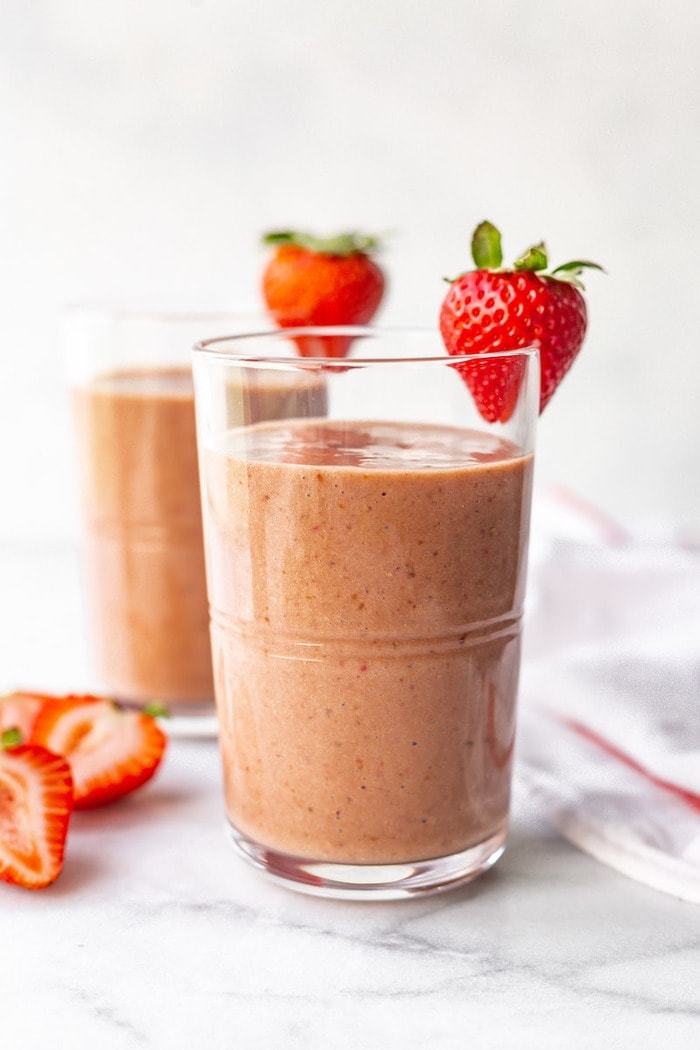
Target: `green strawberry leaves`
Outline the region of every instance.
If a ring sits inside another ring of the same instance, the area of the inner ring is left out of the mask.
[[[530,248],[518,259],[514,263],[514,270],[520,272],[524,271],[529,272],[539,272],[547,269],[548,263],[548,259],[545,244],[542,242],[537,245]]]
[[[580,289],[584,289],[584,285],[580,279],[580,275],[584,269],[594,269],[604,273],[606,272],[604,268],[598,264],[590,261],[584,261],[583,260],[570,262],[560,265],[551,271],[550,276],[555,277],[560,280],[569,282]]]
[[[583,270],[592,269],[605,272],[603,267],[594,262],[578,260],[565,263],[547,272],[549,262],[545,244],[542,242],[527,249],[513,264],[512,270],[516,272],[529,272],[536,273],[570,283],[580,289],[584,287],[580,279]],[[472,256],[477,269],[494,271],[507,272],[508,268],[503,268],[503,256],[500,230],[486,219],[477,226],[472,236],[471,246]]]
[[[471,244],[472,256],[477,269],[486,269],[493,270],[500,269],[502,265],[501,233],[490,221],[484,221],[477,226],[473,234]]]
[[[358,253],[367,254],[380,248],[380,239],[374,236],[361,234],[357,232],[348,232],[325,238],[321,238],[303,231],[274,231],[264,235],[262,239],[264,245],[271,246],[289,245],[301,248],[319,254],[332,256],[345,257]]]
[[[18,727],[12,727],[4,731],[0,736],[0,750],[10,749],[19,745],[23,742],[22,734]]]

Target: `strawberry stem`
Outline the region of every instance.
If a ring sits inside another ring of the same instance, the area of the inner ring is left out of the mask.
[[[594,269],[606,273],[602,266],[591,261],[577,260],[565,263],[544,274],[548,267],[548,255],[544,241],[526,250],[513,264],[512,270],[516,272],[535,272],[573,284],[580,289],[584,287],[579,277],[584,269]],[[473,232],[471,245],[473,259],[477,269],[488,270],[503,270],[502,244],[500,231],[490,221],[482,221]],[[451,284],[456,279],[447,279]]]
[[[0,735],[0,749],[7,750],[20,745],[23,741],[22,733],[18,727],[11,727],[4,731]]]
[[[471,247],[473,260],[478,269],[499,269],[503,261],[500,231],[489,221],[484,221],[476,227],[472,237]]]
[[[518,272],[538,272],[546,269],[548,264],[548,259],[546,249],[544,243],[540,242],[539,244],[530,248],[518,259],[514,262],[514,270]]]
[[[154,718],[170,718],[171,714],[170,710],[167,706],[160,702],[155,701],[145,705],[142,709],[142,713]]]
[[[604,268],[598,264],[590,261],[577,260],[562,264],[551,271],[552,276],[559,274],[562,275],[561,279],[568,279],[577,278],[584,269],[594,269],[604,273],[606,272]]]
[[[318,254],[345,257],[355,254],[366,254],[380,249],[380,240],[376,237],[355,232],[348,232],[325,238],[321,238],[303,231],[275,231],[265,234],[262,239],[263,244],[270,246],[288,245],[298,247]]]

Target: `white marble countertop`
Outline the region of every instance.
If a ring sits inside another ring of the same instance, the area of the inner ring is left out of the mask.
[[[341,903],[306,897],[270,883],[237,857],[225,830],[217,741],[173,739],[159,775],[138,794],[110,808],[74,816],[62,876],[50,890],[32,893],[0,884],[0,1045],[8,1050],[37,1050],[48,1045],[106,1050],[184,1050],[381,1048],[385,1050],[460,1048],[473,1044],[500,1050],[691,1048],[700,1045],[700,909],[632,882],[568,845],[551,830],[517,784],[508,850],[495,869],[468,887],[441,896],[394,904]],[[77,690],[87,676],[76,562],[70,551],[4,548],[0,552],[2,662],[0,689],[19,685]]]

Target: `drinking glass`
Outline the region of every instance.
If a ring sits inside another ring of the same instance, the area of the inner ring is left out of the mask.
[[[253,330],[261,324],[253,313],[168,312],[82,306],[67,309],[62,321],[75,424],[83,525],[82,557],[95,688],[135,707],[158,701],[170,708],[169,729],[208,733],[216,730],[199,488],[191,362],[192,342],[215,332]]]
[[[530,349],[479,357],[448,357],[437,331],[366,328],[299,329],[201,341],[194,349],[195,394],[215,684],[227,814],[234,841],[248,861],[287,886],[318,895],[356,899],[393,899],[447,889],[472,879],[499,859],[507,834],[539,382],[538,351]],[[260,398],[271,390],[294,403],[283,419],[260,421]],[[352,353],[344,359],[327,358],[338,335],[352,339]]]

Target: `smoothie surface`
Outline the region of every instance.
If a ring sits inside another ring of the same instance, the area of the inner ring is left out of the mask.
[[[505,836],[508,810],[533,459],[499,437],[450,426],[372,421],[287,420],[228,431],[218,451],[205,450],[202,460],[216,690],[229,819],[239,835],[280,853],[343,863],[396,863],[447,856]]]
[[[221,450],[231,457],[273,463],[288,463],[312,466],[351,467],[373,470],[429,470],[490,463],[518,458],[521,454],[514,444],[486,432],[429,424],[411,424],[377,421],[296,420],[281,424],[264,424],[251,428],[231,430],[226,436]]]

